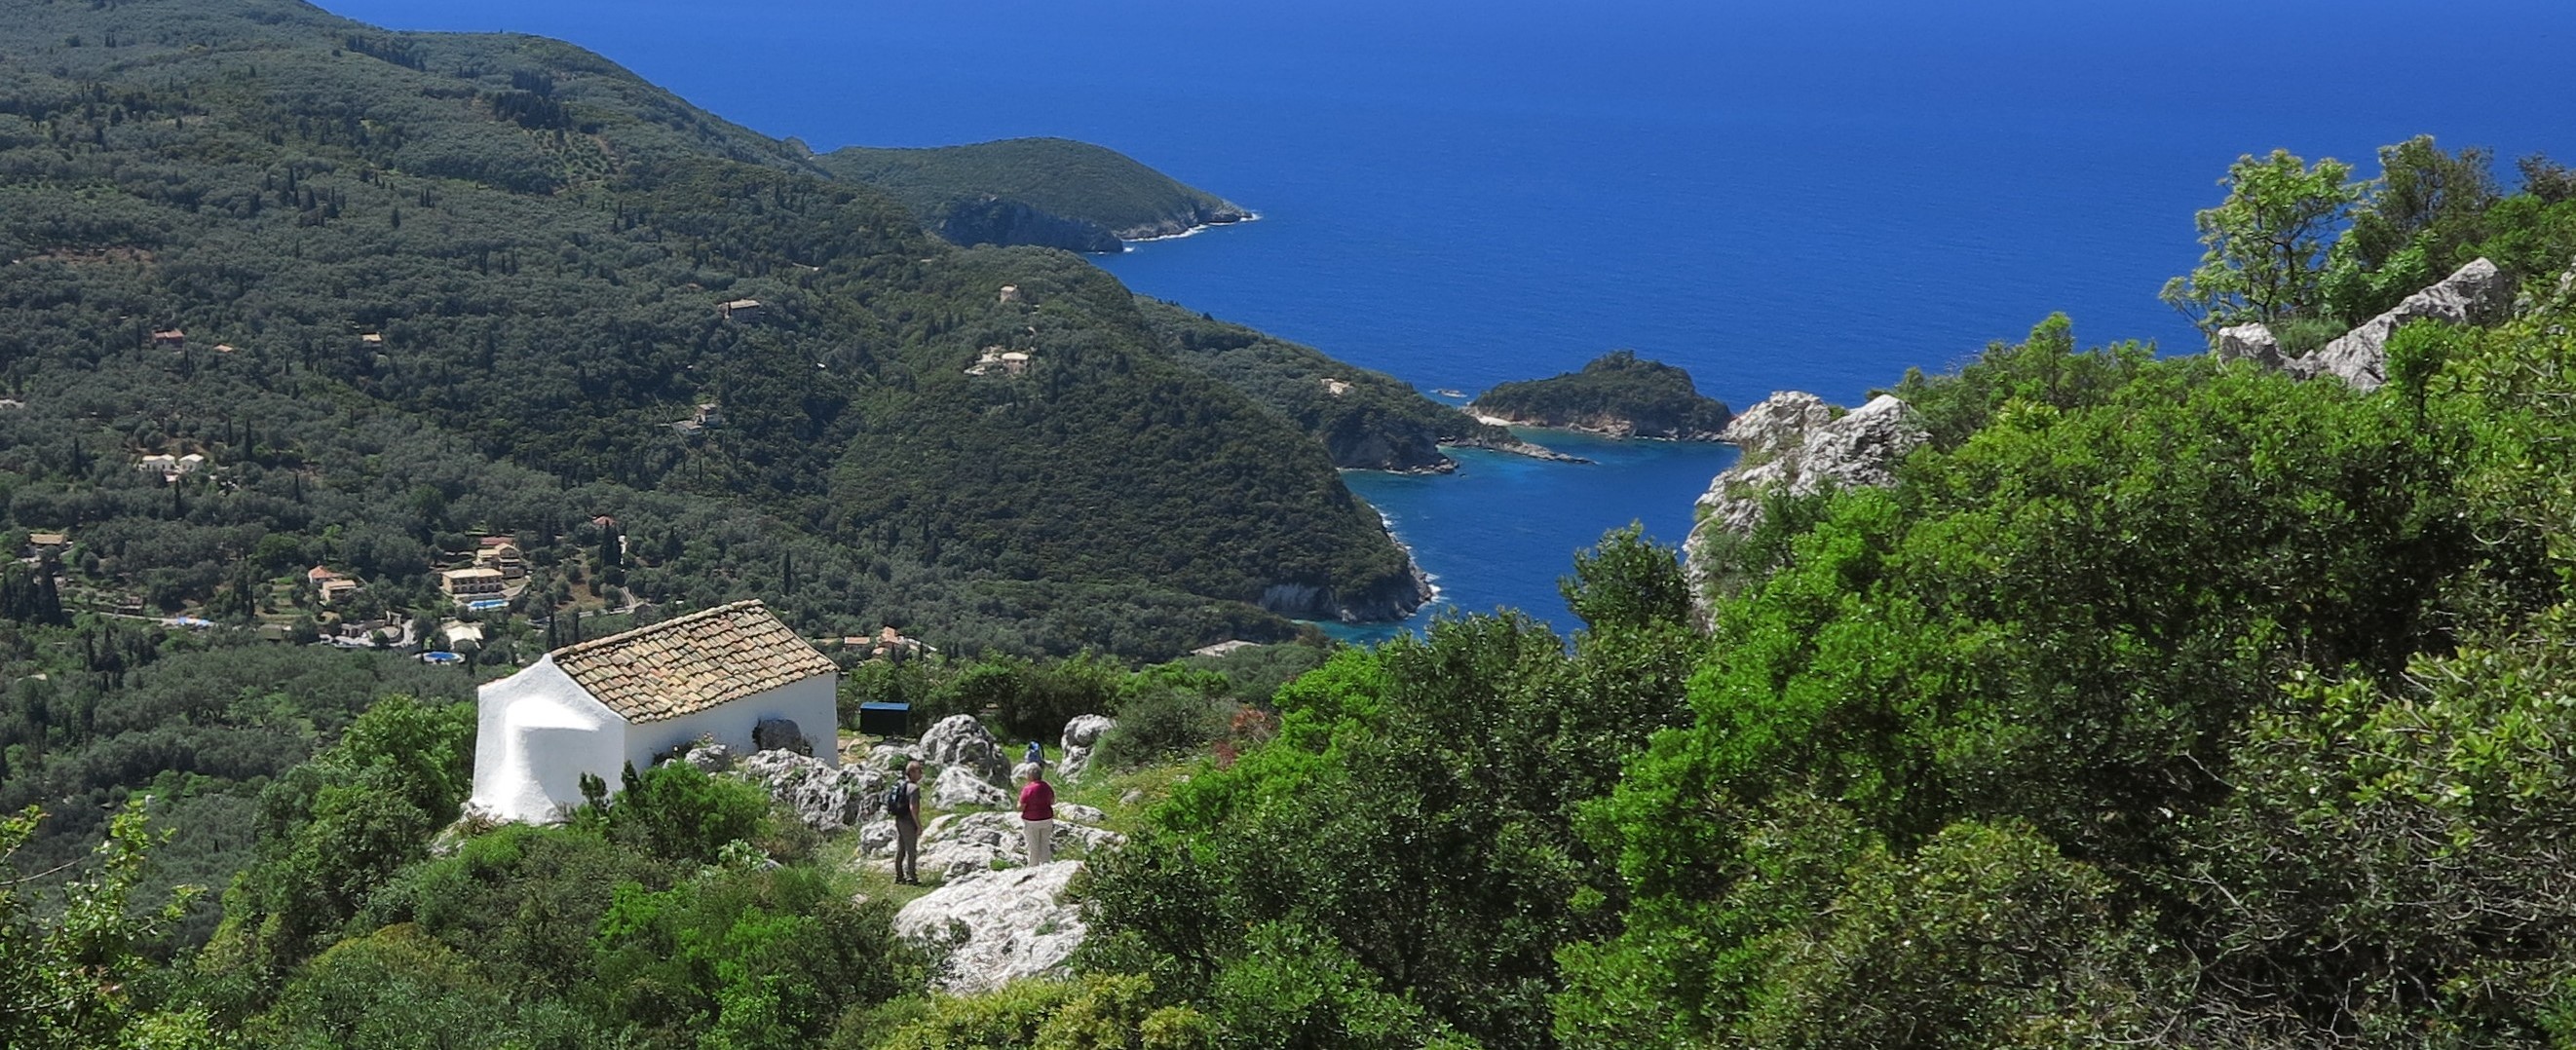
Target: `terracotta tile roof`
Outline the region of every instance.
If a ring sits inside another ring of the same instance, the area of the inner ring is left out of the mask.
[[[556,666],[615,713],[635,724],[684,715],[818,675],[835,673],[837,666],[765,609],[761,602],[754,600],[724,605],[630,631],[565,647],[550,654]]]

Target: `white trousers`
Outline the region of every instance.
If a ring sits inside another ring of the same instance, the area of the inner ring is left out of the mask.
[[[1023,827],[1029,864],[1033,866],[1049,863],[1052,856],[1052,835],[1054,824],[1052,819],[1024,820]]]

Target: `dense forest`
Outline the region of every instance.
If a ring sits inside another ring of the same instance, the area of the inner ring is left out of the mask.
[[[1471,407],[1475,412],[1529,426],[1579,429],[1622,437],[1643,437],[1688,440],[1715,440],[1733,417],[1727,405],[1699,394],[1689,374],[1678,367],[1636,357],[1632,350],[1616,350],[1589,362],[1579,371],[1543,379],[1502,383],[1478,395]]]
[[[2298,354],[2475,257],[2497,262],[2520,295],[2500,324],[2398,328],[2378,390],[2130,344],[2083,349],[2062,317],[1945,375],[1909,374],[1893,387],[1931,433],[1887,486],[1781,500],[1696,573],[1631,528],[1577,557],[1563,586],[1582,627],[1564,638],[1520,616],[1456,618],[1372,650],[1281,644],[1130,670],[1129,658],[1283,626],[1246,600],[1272,583],[1386,580],[1403,566],[1334,529],[1365,516],[1307,435],[1333,430],[1264,384],[1408,415],[1393,391],[1124,290],[1068,254],[943,246],[894,201],[804,170],[794,151],[704,117],[577,52],[539,40],[378,34],[291,4],[9,3],[0,99],[0,506],[19,561],[0,586],[0,1046],[743,1047],[2522,1046],[2576,1042],[2576,671],[2567,658],[2576,556],[2576,175],[2534,156],[2508,193],[2487,154],[2417,139],[2382,150],[2377,178],[2279,153],[2241,160],[2200,222],[2209,257],[2167,296],[2210,329],[2259,320]],[[1114,713],[1097,800],[1129,837],[1076,883],[1091,934],[1071,973],[971,996],[926,993],[942,947],[893,935],[894,889],[741,780],[676,763],[638,771],[559,828],[459,824],[473,750],[472,682],[562,642],[737,594],[759,594],[814,634],[893,623],[963,641],[937,657],[847,661],[843,705],[892,698],[1034,739],[1074,713]],[[429,575],[506,534],[524,545],[523,590],[498,610],[451,610]],[[409,638],[452,619],[481,637],[441,667],[345,632]],[[361,585],[326,603],[317,564]]]

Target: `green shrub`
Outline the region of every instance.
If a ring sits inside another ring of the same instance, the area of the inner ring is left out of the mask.
[[[614,798],[597,797],[576,816],[576,826],[594,829],[613,842],[671,863],[713,864],[725,844],[750,838],[761,831],[770,809],[769,798],[758,788],[743,782],[715,778],[685,762],[671,762],[639,775],[630,765],[623,774],[623,791]],[[585,779],[585,794],[589,794],[596,780]]]
[[[1132,769],[1193,755],[1227,735],[1232,719],[1242,706],[1224,696],[1158,682],[1135,687],[1120,703],[1115,726],[1100,739],[1094,760],[1109,769]]]

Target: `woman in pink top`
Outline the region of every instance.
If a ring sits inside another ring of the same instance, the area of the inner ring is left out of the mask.
[[[1052,853],[1052,835],[1055,798],[1052,788],[1044,778],[1043,766],[1035,766],[1020,794],[1020,808],[1029,861],[1032,866],[1049,863]]]

